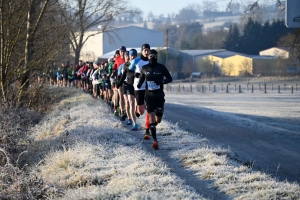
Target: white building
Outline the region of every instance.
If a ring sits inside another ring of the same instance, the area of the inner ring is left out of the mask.
[[[141,47],[143,43],[147,43],[154,47],[162,47],[163,45],[164,36],[163,32],[134,26],[129,26],[127,27],[116,28],[107,32],[98,34],[89,38],[82,48],[80,58],[85,61],[95,61],[100,56],[109,52],[117,50],[120,46],[131,47]],[[86,32],[86,36],[97,33],[95,31]]]
[[[263,50],[258,53],[262,56],[272,56],[279,57],[285,59],[289,58],[289,52],[286,48],[278,47],[273,47],[265,50]]]

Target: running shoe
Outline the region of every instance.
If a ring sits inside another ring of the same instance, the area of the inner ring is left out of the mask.
[[[150,135],[151,134],[149,130],[150,129],[146,129],[145,131],[145,135]]]
[[[132,125],[132,120],[130,118],[127,122],[127,125]]]
[[[135,131],[139,130],[138,129],[138,125],[136,124],[134,124],[132,129],[130,130]]]
[[[118,110],[115,110],[114,113],[115,116],[118,116],[119,115]]]
[[[125,121],[125,120],[127,117],[126,113],[125,113],[121,115],[120,120],[121,121]]]
[[[140,116],[141,115],[137,112],[135,112],[135,115],[138,119]]]
[[[158,150],[159,149],[159,145],[158,145],[157,141],[154,141],[152,145],[152,147],[154,150]]]
[[[144,135],[144,140],[150,140],[150,134],[146,132]]]

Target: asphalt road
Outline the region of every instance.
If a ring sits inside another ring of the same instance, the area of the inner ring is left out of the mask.
[[[178,123],[180,127],[195,134],[199,134],[206,138],[219,144],[224,147],[229,147],[233,153],[233,159],[245,164],[252,166],[254,170],[259,170],[267,173],[281,181],[288,180],[286,181],[300,183],[300,136],[299,132],[285,129],[282,127],[272,127],[258,121],[250,124],[248,123],[243,123],[242,119],[237,121],[229,120],[221,112],[210,110],[203,108],[196,108],[189,106],[185,106],[165,103],[165,110],[164,119],[174,123]]]

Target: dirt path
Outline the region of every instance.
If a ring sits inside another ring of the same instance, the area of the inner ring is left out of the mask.
[[[201,135],[212,141],[214,141],[225,147],[230,147],[235,156],[233,159],[252,165],[254,169],[260,170],[269,174],[277,178],[282,181],[286,179],[291,182],[295,181],[300,183],[300,136],[299,132],[287,130],[283,128],[268,126],[262,123],[238,117],[236,117],[234,121],[223,113],[203,108],[197,108],[172,104],[165,104],[165,119],[170,121],[173,123],[179,123],[180,127],[193,133]]]

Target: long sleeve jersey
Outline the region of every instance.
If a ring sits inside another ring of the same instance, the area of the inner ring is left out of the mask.
[[[119,83],[122,84],[123,84],[123,83],[126,79],[126,83],[130,85],[133,85],[134,83],[134,72],[130,70],[129,71],[130,62],[126,62],[123,67],[122,72],[121,78]]]
[[[135,90],[145,90],[145,82],[139,89],[137,86],[139,80],[139,76],[141,72],[141,70],[143,67],[145,65],[149,63],[148,58],[142,56],[134,59],[133,60],[130,65],[129,68],[130,71],[134,72],[134,76],[135,76],[134,80],[134,84],[133,85]]]
[[[172,77],[166,66],[159,63],[155,63],[157,64],[148,64],[143,66],[140,77],[137,87],[141,87],[144,82],[146,82],[146,95],[148,95],[158,97],[164,96],[163,88],[163,84],[166,84],[172,82]]]

